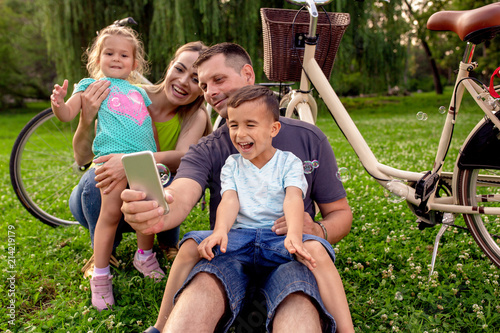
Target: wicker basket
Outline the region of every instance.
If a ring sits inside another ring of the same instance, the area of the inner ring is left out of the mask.
[[[304,36],[308,33],[309,25],[309,12],[305,10],[300,11],[296,18],[297,10],[261,8],[261,14],[263,30],[264,54],[264,71],[269,80],[281,82],[288,81],[292,81],[296,82],[300,80],[302,70],[301,65],[304,52],[303,48],[296,47],[295,41],[300,35]],[[315,57],[327,78],[330,78],[334,60],[342,37],[350,22],[350,16],[346,13],[329,13],[319,13],[317,28],[318,42]]]

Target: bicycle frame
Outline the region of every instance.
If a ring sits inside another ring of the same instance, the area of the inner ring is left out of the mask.
[[[286,114],[291,115],[295,107],[302,120],[315,124],[316,110],[308,111],[311,98],[306,92],[310,89],[309,79],[327,106],[338,126],[352,147],[366,171],[379,183],[388,190],[391,179],[401,179],[411,182],[417,182],[422,179],[423,173],[397,169],[380,163],[375,156],[325,76],[315,58],[316,44],[306,42],[302,66],[303,70],[300,85],[300,90],[295,91],[287,108]],[[436,211],[453,213],[472,214],[477,213],[477,207],[460,205],[456,196],[457,190],[456,164],[454,173],[441,172],[451,139],[456,116],[459,111],[461,101],[465,90],[469,92],[488,118],[500,129],[500,121],[493,113],[494,108],[485,102],[481,94],[484,90],[472,80],[464,80],[469,77],[469,71],[477,66],[472,60],[475,45],[469,44],[460,65],[455,87],[455,93],[451,100],[444,126],[441,135],[433,167],[432,172],[443,178],[452,180],[452,197],[438,197],[435,190],[437,181],[434,185],[434,190],[426,203],[425,212]],[[422,200],[415,197],[416,189],[401,182],[397,183],[392,182],[391,185],[396,193],[408,193],[405,199],[410,203],[416,206],[420,205]],[[484,207],[484,214],[500,215],[500,208],[494,207]],[[311,24],[309,30],[309,36],[315,36],[315,18],[311,15]]]

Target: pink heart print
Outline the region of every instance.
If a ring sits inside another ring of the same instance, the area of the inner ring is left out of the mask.
[[[121,93],[111,92],[110,96],[108,100],[108,109],[117,114],[122,115],[131,119],[140,126],[141,126],[145,118],[149,115],[142,96],[139,92],[135,91],[131,91],[126,94]]]

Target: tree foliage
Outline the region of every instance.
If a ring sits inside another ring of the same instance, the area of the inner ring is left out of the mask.
[[[36,15],[36,9],[30,0],[0,0],[0,11],[2,15],[0,19],[0,109],[4,109],[8,106],[21,106],[26,98],[43,98],[47,96],[47,92],[53,79],[52,63],[48,60],[45,43],[40,33],[40,23]]]
[[[281,0],[218,0],[122,0],[85,1],[77,0],[37,0],[45,19],[44,29],[50,55],[55,61],[60,78],[68,78],[73,82],[86,75],[81,59],[82,52],[91,43],[96,31],[119,18],[133,16],[139,24],[136,28],[141,34],[152,65],[151,77],[153,81],[159,80],[176,48],[184,43],[195,40],[201,40],[210,45],[225,41],[238,43],[248,50],[253,60],[258,76],[262,71],[262,29],[259,9],[263,7],[280,8],[298,8]],[[345,92],[359,93],[372,90],[377,87],[397,84],[400,79],[405,57],[405,50],[400,37],[406,26],[399,13],[399,0],[388,2],[339,0],[325,7],[327,11],[342,11],[351,13],[351,24],[341,44],[333,80]]]
[[[266,81],[262,71],[263,52],[260,8],[299,8],[282,0],[43,0],[0,0],[0,8],[4,14],[0,20],[0,58],[2,66],[0,73],[0,92],[11,99],[21,99],[25,97],[48,97],[53,84],[67,78],[73,84],[87,75],[82,58],[83,51],[92,43],[97,31],[119,19],[131,16],[139,23],[135,28],[141,35],[151,66],[150,80],[154,82],[161,79],[168,64],[176,49],[186,42],[201,40],[208,45],[226,41],[238,43],[248,50],[253,60],[258,81]],[[437,0],[430,2],[419,0],[336,0],[324,7],[328,11],[350,13],[351,23],[344,36],[338,52],[332,74],[331,81],[338,93],[345,95],[384,92],[395,86],[411,89],[427,89],[433,85],[429,75],[429,62],[422,50],[421,45],[426,42],[439,70],[440,77],[447,83],[453,82],[453,68],[461,57],[464,44],[452,33],[429,32],[425,27],[428,16],[439,10],[459,10],[475,8],[496,1],[490,0]],[[484,74],[492,72],[496,66],[499,50],[498,43],[486,42],[477,48],[476,54],[487,69]]]

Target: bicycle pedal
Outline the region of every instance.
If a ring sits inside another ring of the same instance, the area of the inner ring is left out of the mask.
[[[435,186],[437,183],[439,179],[439,174],[434,173],[433,175],[431,172],[432,171],[428,171],[417,183],[415,187],[415,198],[417,199],[421,199],[422,201],[426,201],[434,191],[436,187]]]

